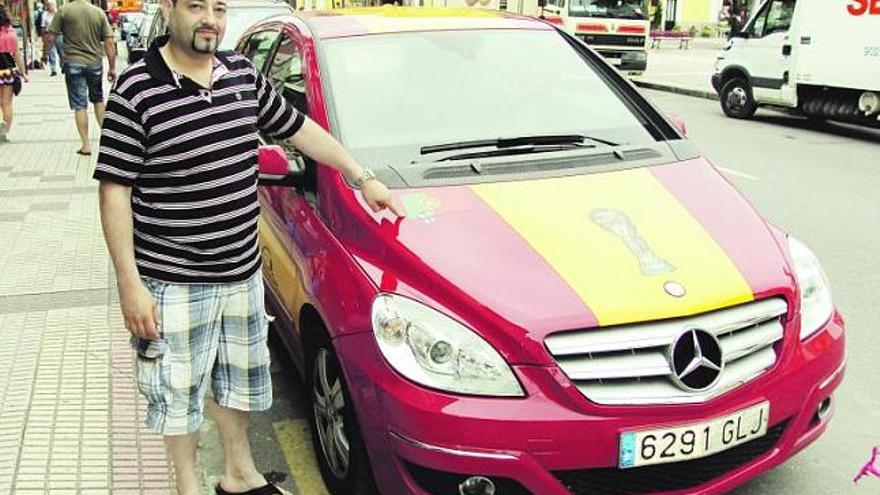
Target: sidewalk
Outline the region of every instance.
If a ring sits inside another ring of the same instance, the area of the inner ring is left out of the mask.
[[[711,77],[714,72],[714,65],[718,52],[726,45],[726,40],[717,38],[695,38],[690,49],[678,49],[678,43],[666,43],[655,49],[648,49],[648,68],[642,76],[631,78],[635,84],[642,87],[692,96],[717,100],[717,96],[711,85]]]
[[[144,428],[145,407],[133,379],[133,356],[119,310],[114,273],[101,231],[96,182],[92,178],[100,131],[90,114],[93,157],[75,155],[79,143],[62,76],[50,78],[47,71],[33,71],[20,96],[15,98],[15,117],[9,143],[0,143],[0,343],[0,473],[0,495],[74,494],[93,495],[170,495],[175,493],[162,438]],[[326,495],[312,450],[306,418],[304,391],[292,372],[293,366],[274,349],[272,370],[275,400],[271,411],[253,414],[249,434],[258,468],[279,485],[298,495]],[[223,452],[215,423],[207,415],[200,436],[199,454],[205,493],[210,493],[224,471]]]
[[[0,144],[0,341],[0,476],[0,494],[66,494],[163,495],[173,493],[169,468],[161,437],[150,433],[142,425],[145,406],[135,388],[132,373],[132,358],[121,319],[111,264],[102,238],[95,181],[91,179],[95,156],[82,157],[74,153],[79,144],[62,77],[49,78],[47,71],[34,71],[20,96],[15,99],[15,119],[9,142]],[[90,127],[95,153],[99,131],[93,118]]]

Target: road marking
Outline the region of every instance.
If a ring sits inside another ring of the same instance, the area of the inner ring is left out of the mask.
[[[323,482],[313,449],[307,420],[286,420],[272,423],[277,438],[293,477],[293,481],[297,488],[297,493],[304,495],[328,495],[329,493]]]
[[[755,181],[761,181],[758,177],[742,172],[737,171],[729,169],[724,167],[716,166],[717,169],[727,174],[747,179]]]

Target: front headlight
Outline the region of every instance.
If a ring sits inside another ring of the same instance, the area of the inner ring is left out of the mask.
[[[456,393],[496,396],[524,396],[523,390],[509,366],[493,347],[475,333],[458,322],[422,304],[406,298],[389,294],[382,294],[375,299],[372,306],[372,326],[381,351],[386,359],[395,369],[406,377],[425,386]]]
[[[825,275],[816,257],[808,247],[793,237],[788,236],[789,250],[800,292],[800,300],[801,322],[800,337],[802,341],[816,332],[831,318],[834,308],[830,288]]]

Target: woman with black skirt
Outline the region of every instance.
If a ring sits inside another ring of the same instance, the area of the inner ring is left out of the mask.
[[[3,120],[0,124],[0,142],[5,142],[13,121],[13,96],[21,88],[15,89],[15,87],[28,80],[25,71],[23,61],[18,49],[18,40],[16,34],[11,25],[10,19],[4,7],[0,4],[0,108]]]

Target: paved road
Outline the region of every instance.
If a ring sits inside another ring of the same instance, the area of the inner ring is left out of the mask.
[[[876,330],[876,293],[880,285],[880,261],[877,257],[880,232],[877,214],[880,210],[880,132],[834,125],[816,126],[798,118],[761,109],[753,121],[743,122],[725,118],[716,102],[651,91],[647,95],[664,111],[682,116],[687,123],[690,137],[716,165],[725,168],[729,178],[767,218],[811,246],[823,264],[832,284],[836,300],[848,323],[848,365],[846,379],[836,395],[836,414],[826,434],[812,446],[784,465],[734,492],[738,495],[779,494],[799,494],[880,493],[880,479],[866,479],[853,488],[851,480],[868,458],[872,445],[880,445],[880,388],[877,377],[880,370],[880,336]]]

